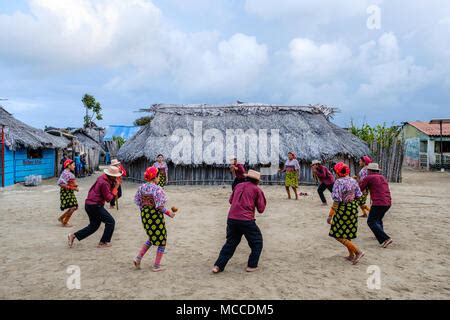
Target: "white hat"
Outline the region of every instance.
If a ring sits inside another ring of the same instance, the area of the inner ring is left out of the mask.
[[[112,159],[111,162],[111,166],[115,166],[119,164],[121,164],[121,162],[120,162],[116,159]]]
[[[119,177],[123,175],[122,174],[121,170],[117,167],[113,166],[110,166],[106,169],[104,169],[104,173],[109,176],[115,177]]]
[[[313,160],[312,163],[312,165],[321,164],[321,161],[317,160]]]
[[[370,163],[367,168],[368,170],[375,171],[379,171],[381,170],[378,163]]]
[[[253,170],[249,170],[247,174],[245,174],[246,177],[255,179],[259,181],[260,181],[261,177],[261,176],[260,172]]]

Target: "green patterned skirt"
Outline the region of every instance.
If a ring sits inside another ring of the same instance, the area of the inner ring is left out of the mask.
[[[359,200],[355,200],[347,204],[341,203],[336,211],[335,215],[333,217],[331,226],[329,236],[336,238],[353,239],[357,237],[358,220],[358,212]]]
[[[164,214],[160,211],[152,207],[148,206],[144,206],[141,211],[141,217],[142,223],[152,245],[159,246],[166,246],[167,237],[167,233],[165,223]]]
[[[297,171],[289,171],[291,172],[286,172],[285,179],[285,186],[288,187],[292,187],[297,188],[299,184],[299,175]]]
[[[163,188],[165,187],[167,179],[165,174],[163,173],[159,173],[158,176],[159,176],[159,180],[158,185]]]
[[[359,205],[362,206],[366,204],[367,202],[367,200],[369,192],[367,189],[363,191],[363,196],[357,201],[359,201]]]
[[[60,192],[60,207],[61,211],[63,211],[70,208],[74,208],[74,207],[78,208],[78,203],[75,194],[74,190],[69,190],[62,188],[61,187]]]

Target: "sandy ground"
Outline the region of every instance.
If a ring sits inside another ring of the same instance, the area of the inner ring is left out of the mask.
[[[116,230],[113,237],[113,247],[108,249],[96,249],[103,227],[96,234],[81,242],[76,242],[73,249],[67,249],[66,235],[70,230],[58,226],[56,219],[59,213],[59,191],[54,180],[45,181],[43,186],[28,188],[18,185],[0,191],[0,298],[5,299],[450,299],[450,197],[450,173],[424,173],[405,171],[403,184],[391,185],[395,204],[385,219],[385,229],[396,241],[389,249],[381,249],[364,220],[360,220],[360,225],[357,243],[367,254],[358,266],[351,266],[344,258],[348,251],[328,235],[329,226],[325,223],[329,208],[322,207],[314,187],[302,187],[311,195],[298,201],[287,201],[283,187],[263,186],[268,202],[267,211],[256,220],[264,235],[264,248],[258,273],[246,274],[245,269],[249,249],[244,238],[224,273],[213,275],[209,272],[224,242],[230,187],[190,187],[168,186],[169,206],[176,205],[181,209],[176,219],[166,219],[169,237],[167,251],[163,261],[168,270],[155,274],[149,270],[155,254],[154,248],[144,259],[141,270],[134,270],[132,260],[138,249],[146,239],[133,199],[137,184],[126,183],[119,211],[111,211],[116,219]],[[81,290],[69,290],[66,285],[68,276],[67,268],[72,265],[79,266],[81,271]],[[380,266],[381,274],[381,290],[372,290],[367,287],[368,269],[372,265]],[[87,224],[87,215],[82,208],[71,219],[75,231]],[[79,202],[83,203],[94,177],[80,180]]]

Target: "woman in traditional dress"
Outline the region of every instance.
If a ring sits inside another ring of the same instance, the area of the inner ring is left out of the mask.
[[[158,184],[160,187],[164,188],[165,186],[168,182],[168,168],[167,164],[164,160],[164,156],[161,154],[160,153],[157,157],[156,161],[153,166],[157,168],[158,170],[159,181]]]
[[[291,199],[290,189],[291,187],[294,191],[295,196],[295,200],[298,200],[298,196],[297,191],[299,183],[299,179],[300,165],[296,157],[295,153],[291,151],[291,152],[288,153],[288,159],[285,164],[284,169],[280,171],[285,173],[285,187],[288,195],[288,199]]]
[[[358,211],[359,199],[362,195],[362,194],[357,181],[349,176],[350,172],[350,168],[342,162],[335,165],[334,169],[337,176],[333,189],[332,197],[334,202],[327,220],[327,223],[331,225],[329,236],[334,237],[337,241],[341,243],[348,249],[349,256],[346,258],[354,264],[358,263],[364,255],[364,252],[359,249],[351,240],[357,238],[358,218]]]
[[[166,195],[163,189],[158,185],[159,179],[158,169],[154,167],[148,167],[144,175],[144,179],[148,182],[139,187],[135,196],[135,203],[140,209],[141,221],[149,239],[144,244],[133,261],[136,268],[140,270],[140,264],[143,257],[150,247],[153,245],[158,247],[156,256],[153,267],[153,272],[162,271],[161,262],[166,247],[167,235],[164,216],[165,214],[174,219],[176,210],[174,207],[170,210],[164,207],[167,201]]]
[[[359,159],[359,164],[362,168],[359,173],[357,177],[357,182],[362,182],[368,175],[368,165],[374,161],[367,155],[364,156]],[[363,195],[360,200],[360,207],[363,213],[360,217],[362,217],[367,218],[370,211],[370,207],[366,204],[369,192],[368,188],[367,190],[363,190],[362,189]]]
[[[70,227],[72,226],[68,223],[72,215],[78,208],[78,203],[74,191],[79,191],[74,173],[75,169],[75,164],[73,160],[67,159],[64,163],[64,169],[58,181],[58,185],[60,188],[60,207],[61,211],[67,210],[57,220],[65,227]]]

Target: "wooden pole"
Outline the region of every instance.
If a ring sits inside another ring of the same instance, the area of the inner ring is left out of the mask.
[[[2,143],[1,144],[1,155],[2,153],[1,162],[2,168],[1,172],[2,180],[2,188],[5,187],[5,160],[4,162],[5,154],[5,140],[4,131],[4,127],[2,124],[2,130],[1,139]]]

